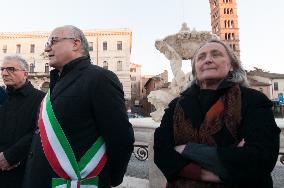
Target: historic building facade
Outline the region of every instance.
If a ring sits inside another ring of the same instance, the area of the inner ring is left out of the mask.
[[[211,21],[212,33],[213,33],[217,35],[224,41],[235,51],[239,58],[241,58],[240,57],[239,34],[237,8],[236,0],[209,0],[211,13]]]
[[[90,56],[93,64],[103,67],[112,71],[117,75],[123,86],[126,101],[130,101],[131,97],[130,63],[130,58],[132,46],[132,32],[128,29],[113,29],[101,30],[88,30],[84,31],[89,43]],[[29,64],[29,78],[33,84],[38,88],[47,91],[49,80],[49,69],[48,60],[44,50],[45,44],[51,32],[2,32],[0,35],[0,61],[2,62],[4,56],[10,54],[19,54],[27,60]],[[2,79],[0,79],[0,85],[3,85]]]
[[[141,74],[141,65],[132,63],[130,65],[131,89],[131,106],[135,105],[137,106],[139,105],[139,101],[141,97],[142,91]]]
[[[271,99],[272,100],[277,101],[279,97],[284,95],[284,74],[274,73],[266,72],[260,69],[254,68],[256,69],[248,72],[247,71],[247,76],[249,81],[250,81],[250,86],[255,89],[260,91],[267,95],[267,97]],[[258,83],[252,82],[251,80],[256,80]],[[260,83],[262,83],[260,86],[259,82]]]

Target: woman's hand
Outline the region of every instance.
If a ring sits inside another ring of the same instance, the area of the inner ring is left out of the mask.
[[[175,146],[175,150],[179,153],[182,153],[186,145],[178,145],[180,146]]]

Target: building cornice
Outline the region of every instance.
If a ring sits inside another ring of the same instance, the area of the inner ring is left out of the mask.
[[[117,35],[125,36],[129,36],[130,39],[129,40],[130,52],[132,48],[132,31],[128,29],[112,29],[106,30],[108,29],[102,30],[103,29],[99,29],[97,30],[83,30],[84,33],[86,37],[91,37],[110,36],[119,36]],[[0,40],[7,40],[20,39],[20,38],[24,39],[29,38],[34,39],[43,38],[47,38],[50,34],[52,32],[34,31],[32,32],[0,32]]]
[[[0,39],[10,39],[27,38],[47,38],[49,36],[50,32],[0,32]]]
[[[49,36],[50,34],[50,32],[41,32],[35,31],[37,32],[0,32],[0,39],[5,39],[22,38],[44,38]],[[132,31],[126,29],[124,30],[119,29],[115,30],[116,29],[113,29],[109,30],[89,30],[83,31],[86,37],[87,36],[102,36],[121,35],[129,35],[131,38],[132,36]]]

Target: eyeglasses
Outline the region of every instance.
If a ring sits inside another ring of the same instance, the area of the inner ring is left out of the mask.
[[[74,40],[77,38],[71,38],[65,37],[61,38],[57,37],[50,37],[52,38],[48,38],[50,39],[46,42],[45,47],[52,47],[54,44],[63,40],[70,39]]]
[[[14,67],[1,67],[0,69],[2,73],[5,69],[8,73],[13,73],[17,71],[26,71],[21,69],[17,69]]]

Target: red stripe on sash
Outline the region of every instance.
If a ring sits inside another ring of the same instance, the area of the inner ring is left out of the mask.
[[[107,155],[105,152],[98,164],[94,169],[86,178],[88,178],[96,176],[102,171],[102,169],[107,161]]]
[[[56,156],[54,151],[51,146],[48,140],[47,134],[45,129],[42,117],[43,103],[43,101],[42,101],[38,123],[39,128],[40,130],[40,134],[43,147],[44,152],[47,159],[49,163],[52,167],[54,171],[55,171],[57,175],[65,179],[70,179],[70,178],[65,172],[61,166]]]

